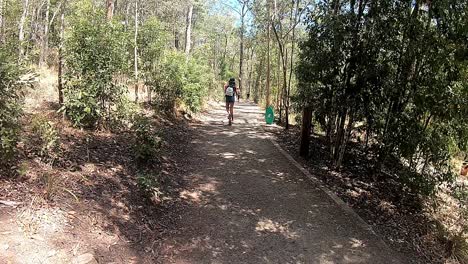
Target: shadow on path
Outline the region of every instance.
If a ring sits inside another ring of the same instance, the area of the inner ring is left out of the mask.
[[[236,105],[234,126],[227,126],[227,116],[221,105],[203,118],[202,122],[194,126],[195,135],[190,146],[192,152],[185,167],[187,171],[186,180],[190,183],[189,188],[181,192],[181,196],[187,203],[187,208],[182,214],[178,223],[179,229],[177,235],[164,239],[161,249],[161,261],[167,263],[403,263],[399,257],[372,233],[358,224],[358,219],[342,210],[329,196],[313,183],[305,179],[301,172],[284,157],[269,140],[267,135],[255,123],[263,119],[262,112],[257,106],[245,103]]]

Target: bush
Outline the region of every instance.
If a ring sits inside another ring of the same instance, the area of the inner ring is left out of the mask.
[[[106,21],[102,10],[95,8],[91,2],[87,0],[76,4],[76,14],[71,20],[69,33],[66,38],[64,54],[67,68],[65,79],[65,87],[64,94],[66,99],[63,109],[76,126],[91,128],[109,124],[118,104],[125,95],[126,87],[117,83],[114,77],[126,68],[126,48],[127,38],[121,25]]]
[[[43,159],[52,161],[56,158],[56,154],[59,149],[60,144],[60,140],[58,132],[53,123],[49,121],[45,118],[41,116],[36,116],[32,121],[32,130],[35,135],[37,139],[36,146],[38,149],[38,153]]]
[[[18,61],[0,47],[0,166],[8,166],[14,156],[17,143],[19,130],[20,130],[19,121],[22,111],[20,104],[21,94],[21,85],[19,81],[20,72],[21,70],[19,66],[14,62]]]
[[[150,80],[146,83],[155,93],[156,99],[155,103],[160,110],[167,111],[172,111],[178,106],[185,107],[187,111],[195,112],[200,111],[202,104],[202,99],[206,96],[208,88],[213,77],[209,75],[211,72],[202,62],[192,58],[187,59],[185,54],[177,52],[170,52],[165,57],[160,66],[149,74],[147,77]]]
[[[111,117],[111,124],[112,128],[131,128],[133,122],[140,114],[140,108],[138,104],[132,101],[126,97],[122,97],[120,101],[116,105]]]
[[[137,180],[138,184],[140,188],[143,192],[146,198],[150,200],[154,203],[159,204],[162,200],[163,192],[162,192],[160,184],[157,179],[157,175],[151,174],[152,173],[142,172],[144,173],[139,173]]]
[[[141,162],[147,162],[154,161],[158,153],[161,146],[161,139],[156,132],[149,118],[143,116],[139,116],[135,121],[132,127],[132,131],[134,132],[135,140],[134,149],[137,160]]]

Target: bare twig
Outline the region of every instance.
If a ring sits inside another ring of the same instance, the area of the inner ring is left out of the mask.
[[[17,207],[17,206],[22,204],[22,202],[18,202],[5,200],[0,200],[0,204],[1,204],[12,207]]]
[[[51,27],[53,23],[56,16],[60,10],[62,5],[64,2],[64,0],[60,2],[55,11],[53,14],[53,15],[49,23],[49,24]]]

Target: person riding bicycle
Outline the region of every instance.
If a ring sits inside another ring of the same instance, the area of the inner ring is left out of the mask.
[[[228,114],[229,123],[230,122],[234,120],[233,113],[233,109],[235,101],[235,95],[239,96],[240,88],[239,90],[236,86],[235,80],[234,78],[230,78],[228,82],[224,87],[225,98],[226,102],[226,110]]]

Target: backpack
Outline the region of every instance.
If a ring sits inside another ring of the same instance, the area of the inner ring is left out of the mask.
[[[228,86],[226,89],[225,94],[226,96],[230,96],[230,97],[234,96],[234,88],[232,86]]]

